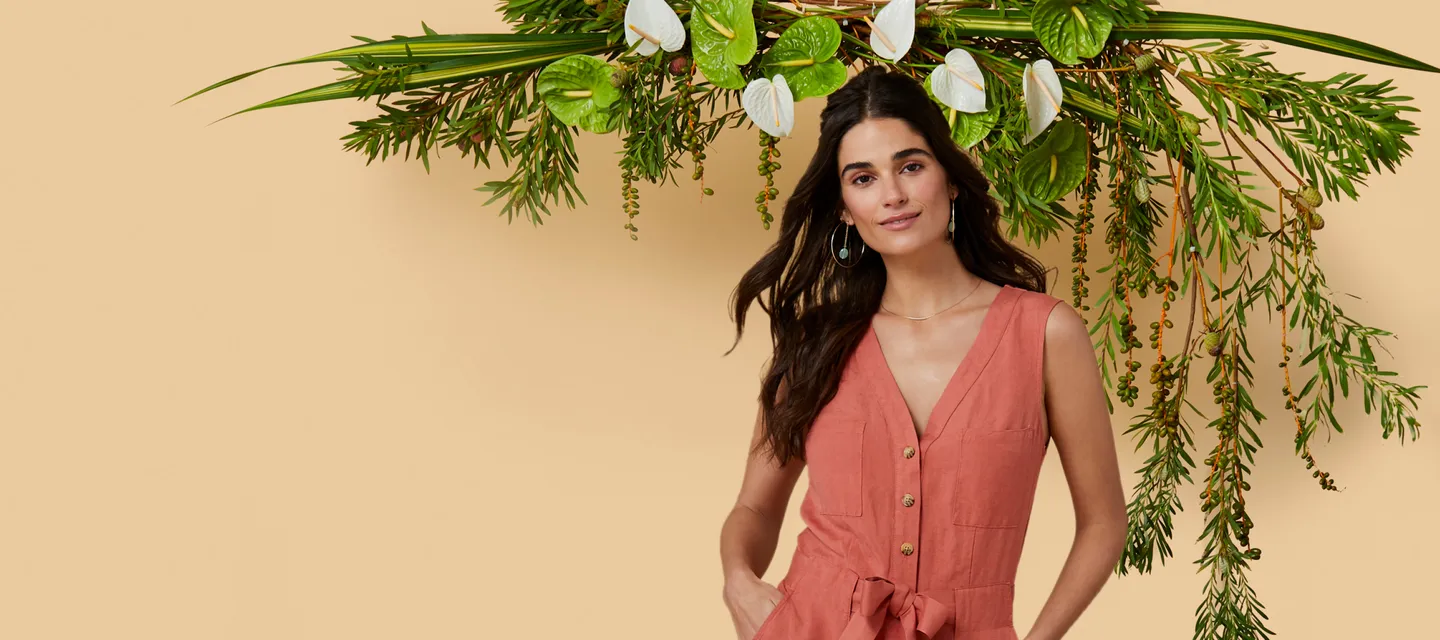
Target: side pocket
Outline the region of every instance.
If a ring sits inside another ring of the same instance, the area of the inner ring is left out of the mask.
[[[795,583],[789,583],[788,574],[786,579],[776,586],[782,591],[782,596],[770,613],[762,623],[751,640],[760,640],[776,633],[781,623],[782,618],[793,605],[793,598],[797,588],[805,582],[803,577]]]
[[[807,437],[806,453],[809,482],[809,492],[820,514],[842,516],[861,516],[863,496],[863,443],[865,419],[856,417],[836,417],[816,421]]]
[[[954,488],[953,524],[984,527],[1018,527],[1024,525],[1029,517],[1041,465],[1045,457],[1046,447],[1039,430],[1034,428],[993,430],[981,428],[964,432]]]
[[[954,629],[959,634],[1009,629],[1013,629],[1013,612],[1014,590],[1013,584],[997,584],[978,587],[953,590],[955,602],[956,619]],[[991,634],[985,637],[1001,637]]]

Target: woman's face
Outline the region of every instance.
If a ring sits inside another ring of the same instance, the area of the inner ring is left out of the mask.
[[[871,249],[887,255],[906,254],[936,242],[946,243],[951,201],[958,195],[925,139],[904,120],[889,118],[868,118],[855,125],[843,136],[838,149],[843,221],[854,224],[861,237]]]

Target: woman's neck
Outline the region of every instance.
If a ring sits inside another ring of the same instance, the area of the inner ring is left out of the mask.
[[[937,243],[934,250],[929,250],[902,257],[891,257],[886,260],[887,284],[881,300],[884,307],[894,313],[912,316],[926,316],[953,305],[964,297],[978,291],[980,279],[965,268],[955,251],[946,244]]]

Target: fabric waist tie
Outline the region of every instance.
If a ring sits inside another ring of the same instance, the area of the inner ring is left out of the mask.
[[[854,607],[852,617],[838,640],[872,640],[879,637],[887,615],[899,619],[906,640],[918,640],[916,633],[923,633],[927,638],[935,636],[942,627],[955,622],[955,610],[949,598],[939,598],[915,591],[906,585],[894,583],[882,577],[866,577],[859,580],[854,591],[859,595],[852,600]]]

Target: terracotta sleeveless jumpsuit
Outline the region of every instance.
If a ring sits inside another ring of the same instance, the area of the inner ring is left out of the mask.
[[[922,434],[917,434],[909,411],[886,362],[872,325],[846,364],[836,397],[818,415],[806,442],[809,487],[800,508],[804,527],[787,573],[777,586],[784,594],[753,640],[1018,640],[1012,617],[1015,578],[1040,470],[1050,439],[1043,417],[1042,368],[1045,324],[1058,297],[1005,285],[986,312],[978,336],[941,395]]]

